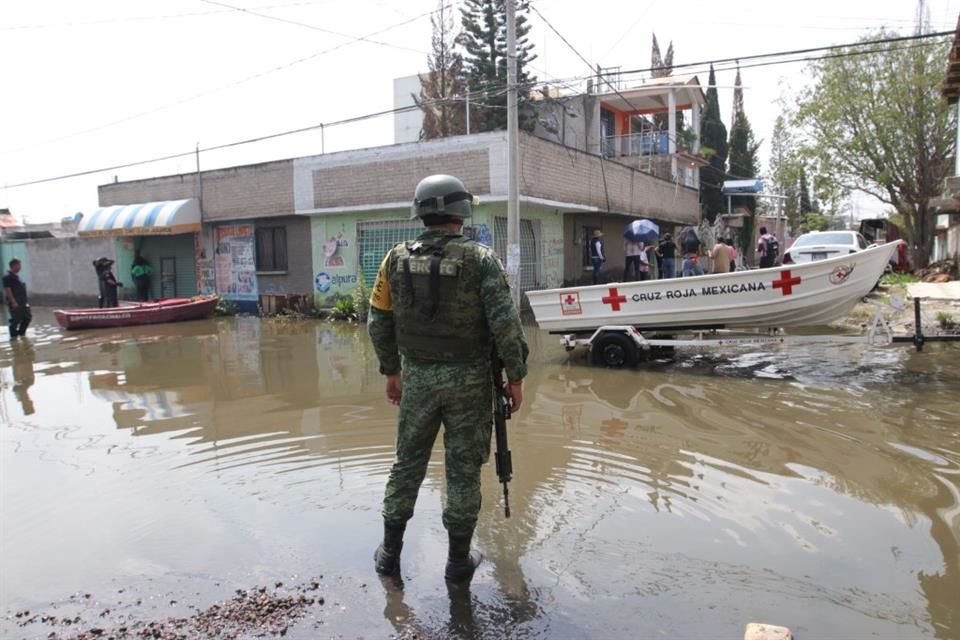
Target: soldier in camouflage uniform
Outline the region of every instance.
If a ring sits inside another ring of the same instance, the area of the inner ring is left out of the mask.
[[[470,216],[473,197],[456,177],[435,174],[420,181],[415,192],[412,216],[421,218],[428,229],[415,241],[398,244],[383,259],[371,297],[368,329],[380,362],[380,372],[386,376],[387,401],[400,406],[395,462],[390,473],[383,504],[384,538],[374,557],[377,572],[383,575],[397,574],[406,522],[413,516],[415,503],[441,423],[443,423],[447,496],[442,521],[448,532],[449,548],[445,577],[452,582],[468,581],[483,557],[469,549],[481,504],[480,472],[490,453],[492,406],[491,353],[495,347],[507,373],[507,393],[514,411],[521,405],[528,349],[502,265],[492,250],[461,235],[463,219]]]

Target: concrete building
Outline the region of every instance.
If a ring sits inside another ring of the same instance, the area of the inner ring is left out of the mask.
[[[103,185],[99,189],[99,199],[102,206],[165,201],[191,202],[196,211],[196,222],[190,217],[191,229],[163,240],[153,233],[143,246],[144,255],[155,264],[154,287],[164,281],[163,257],[171,258],[177,295],[217,293],[235,302],[242,310],[254,312],[260,307],[269,312],[312,298],[313,283],[309,219],[293,216],[293,160],[282,161]]]
[[[78,237],[58,248],[9,246],[5,253],[27,253],[26,270],[68,292],[88,290],[94,300],[97,289],[91,262],[102,255],[116,260],[115,274],[129,286],[133,253],[139,249],[154,267],[152,298],[216,293],[234,301],[244,310],[269,312],[307,302],[328,306],[339,296],[351,295],[361,278],[370,286],[387,249],[422,232],[422,223],[409,217],[414,185],[428,174],[447,173],[458,176],[480,200],[466,233],[506,255],[507,139],[503,130],[419,142],[418,112],[398,112],[395,129],[399,144],[214,170],[100,185],[98,209],[79,221]],[[538,123],[535,134],[520,134],[520,280],[523,291],[591,280],[587,242],[596,229],[605,232],[610,280],[619,277],[624,260],[622,234],[625,224],[638,217],[653,218],[665,233],[699,223],[695,140],[688,152],[677,145],[678,113],[690,109],[695,127],[704,98],[695,77],[657,81],[611,93],[560,98],[546,91],[537,102]],[[419,83],[415,77],[398,79],[394,88],[399,106],[408,106]],[[652,128],[656,113],[667,113],[664,131]],[[62,277],[62,273],[76,274],[76,283]]]
[[[395,243],[415,236],[423,227],[418,221],[409,219],[411,193],[418,180],[433,173],[448,173],[460,177],[481,202],[469,224],[469,232],[504,255],[506,234],[506,163],[507,143],[505,131],[480,134],[308,157],[294,161],[295,213],[310,217],[314,247],[315,288],[320,296],[346,293],[354,286],[358,271],[370,284],[385,253]],[[603,230],[611,239],[620,238],[625,223],[638,216],[658,219],[669,225],[696,225],[699,216],[697,191],[647,174],[631,167],[526,134],[520,136],[521,288],[547,288],[589,278],[589,260],[585,255],[586,242],[595,228]],[[622,263],[623,244],[615,241],[609,244],[610,264]]]
[[[311,295],[318,304],[329,305],[337,296],[351,294],[361,276],[370,285],[387,250],[396,243],[417,236],[423,225],[409,216],[413,187],[424,176],[442,172],[459,176],[482,201],[468,227],[475,238],[505,253],[506,223],[506,132],[489,133],[355,150],[234,168],[104,185],[99,188],[101,205],[169,201],[199,194],[202,228],[196,236],[195,265],[198,292],[214,291],[243,304],[283,304],[293,298]],[[550,287],[589,278],[589,260],[585,258],[586,240],[595,228],[603,230],[612,238],[619,238],[625,223],[642,215],[678,227],[698,223],[697,190],[648,174],[630,166],[522,133],[520,142],[521,246],[521,284],[524,289]],[[622,245],[610,242],[610,264],[622,263]]]

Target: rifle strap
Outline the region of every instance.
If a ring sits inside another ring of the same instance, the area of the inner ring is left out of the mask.
[[[444,250],[447,243],[457,236],[445,236],[431,247],[432,251],[429,270],[429,287],[427,299],[419,310],[418,317],[421,322],[428,322],[433,319],[439,307],[440,299],[440,264],[445,254]]]
[[[415,300],[415,292],[413,284],[409,261],[409,256],[405,256],[402,260],[404,283],[408,293],[407,300],[407,307],[413,307]]]

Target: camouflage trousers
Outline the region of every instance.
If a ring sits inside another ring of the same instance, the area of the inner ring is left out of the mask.
[[[443,509],[443,524],[450,533],[467,535],[473,532],[481,505],[480,473],[482,465],[489,459],[492,427],[492,385],[489,375],[489,366],[431,363],[415,364],[406,362],[403,371],[403,384],[396,444],[396,458],[389,475],[383,506],[384,522],[401,524],[412,518],[418,493],[426,473],[432,450],[442,422],[446,477],[446,502]]]

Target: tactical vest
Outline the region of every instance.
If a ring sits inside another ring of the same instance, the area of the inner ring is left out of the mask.
[[[457,236],[443,236],[422,241],[407,242],[393,248],[389,273],[390,290],[393,296],[393,311],[399,352],[405,357],[432,362],[457,362],[490,357],[491,340],[480,297],[480,252],[475,244]]]

